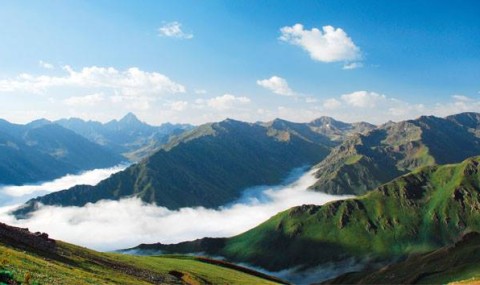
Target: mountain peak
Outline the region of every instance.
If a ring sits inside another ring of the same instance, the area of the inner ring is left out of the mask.
[[[52,122],[46,119],[42,118],[43,119],[38,119],[31,122],[26,125],[33,128],[41,127],[45,125],[51,124]]]
[[[215,123],[213,123],[214,127],[215,125],[223,127],[230,126],[234,126],[249,125],[249,123],[248,123],[234,119],[228,118],[227,118],[222,121]]]
[[[128,112],[123,118],[118,121],[121,123],[141,123],[141,122],[137,117],[136,115],[131,112]]]
[[[312,126],[321,127],[326,127],[330,128],[334,127],[335,128],[342,129],[349,128],[350,126],[350,124],[345,123],[334,119],[334,118],[326,116],[322,116],[310,122],[310,123]]]

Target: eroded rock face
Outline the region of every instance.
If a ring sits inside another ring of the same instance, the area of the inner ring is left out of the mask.
[[[0,222],[0,241],[7,241],[10,245],[23,247],[27,246],[38,250],[49,252],[55,251],[56,245],[55,240],[49,238],[48,234],[39,232],[32,233],[26,228],[22,228],[10,226]]]

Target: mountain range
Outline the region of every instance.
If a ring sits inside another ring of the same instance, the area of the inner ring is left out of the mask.
[[[396,123],[390,122],[363,134],[356,134],[344,140],[342,144],[333,149],[329,156],[319,163],[316,167],[317,182],[310,189],[333,194],[363,194],[367,191],[389,181],[394,178],[423,166],[459,162],[469,157],[480,154],[480,115],[476,113],[463,113],[443,118],[439,118],[431,116],[423,116],[417,119],[404,121]]]
[[[152,254],[198,254],[225,258],[227,262],[247,264],[274,272],[302,272],[325,271],[317,281],[330,283],[441,282],[466,279],[480,274],[475,257],[480,229],[480,156],[480,113],[463,113],[442,118],[423,116],[416,119],[376,126],[364,122],[350,124],[323,117],[308,123],[295,123],[279,119],[268,122],[248,123],[228,119],[220,122],[205,124],[169,137],[167,141],[151,148],[146,147],[148,155],[137,163],[93,186],[80,185],[33,199],[13,213],[18,217],[25,218],[40,205],[81,206],[103,200],[116,200],[134,196],[146,202],[173,209],[199,206],[214,208],[226,205],[238,199],[246,188],[259,185],[272,185],[281,182],[293,168],[314,165],[316,181],[309,190],[337,194],[353,194],[357,197],[319,205],[302,205],[281,212],[254,228],[234,237],[201,239],[177,244],[142,244],[132,250]],[[118,145],[124,155],[130,151],[126,148],[137,135],[149,138],[148,131],[138,131]],[[116,123],[132,126],[121,130],[140,129],[137,119],[131,114]],[[43,121],[31,123],[30,128],[42,128],[53,124]],[[455,262],[444,261],[448,254],[456,257]],[[336,267],[336,272],[329,273],[327,268]],[[71,132],[53,123],[56,128]]]
[[[110,167],[129,160],[133,162],[138,161],[154,153],[172,137],[194,127],[190,125],[165,123],[160,126],[152,126],[140,121],[134,114],[130,113],[119,120],[113,120],[104,124],[93,121],[84,121],[77,118],[63,119],[52,122],[44,119],[40,119],[24,125],[10,123],[0,119],[0,184],[8,184],[21,185],[29,183],[35,183],[52,180],[68,174],[73,174],[93,169]]]
[[[315,164],[326,156],[335,143],[326,136],[300,124],[280,120],[276,120],[268,124],[253,124],[228,119],[218,123],[205,124],[174,138],[153,155],[121,172],[116,174],[94,186],[82,185],[31,200],[24,208],[16,211],[16,215],[23,215],[35,209],[37,204],[69,206],[80,206],[103,199],[117,200],[126,197],[136,196],[147,202],[174,209],[184,207],[201,206],[213,208],[232,202],[239,197],[244,189],[252,186],[277,184],[283,180],[292,169]]]
[[[104,124],[96,121],[86,121],[77,118],[63,119],[55,121],[55,123],[69,129],[93,142],[102,146],[115,153],[123,156],[131,161],[136,162],[152,154],[168,141],[171,136],[176,135],[193,128],[193,125],[164,123],[159,126],[152,126],[141,121],[132,113],[129,113],[119,120],[113,120]]]
[[[391,122],[377,127],[367,123],[346,124],[325,116],[308,123],[294,123],[279,119],[264,123],[246,123],[230,120],[202,125],[173,138],[155,153],[139,163],[117,174],[95,186],[78,186],[31,200],[18,214],[31,212],[39,202],[46,205],[79,206],[104,199],[116,200],[126,197],[136,196],[147,202],[175,209],[192,206],[216,207],[227,204],[238,198],[244,189],[253,186],[279,183],[292,168],[315,164],[317,182],[310,186],[311,190],[335,194],[362,194],[392,179],[422,166],[457,162],[480,153],[480,139],[477,135],[480,124],[480,116],[475,113],[464,113],[444,118],[424,116],[417,119],[395,123]]]
[[[58,125],[45,120],[38,120],[25,125],[13,124],[0,119],[0,184],[11,184],[18,185],[54,179],[70,173],[75,173],[86,170],[110,167],[118,164],[126,159],[92,142],[77,134]]]

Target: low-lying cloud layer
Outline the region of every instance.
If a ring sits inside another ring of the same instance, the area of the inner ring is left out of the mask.
[[[79,184],[94,185],[107,178],[114,173],[118,172],[126,168],[128,165],[119,165],[114,167],[87,171],[77,174],[68,174],[55,180],[37,184],[18,186],[0,186],[0,206],[3,206],[22,203],[32,198],[49,193],[58,191],[72,187]]]
[[[290,184],[272,187],[258,187],[247,190],[242,198],[237,202],[219,209],[191,208],[184,208],[173,211],[150,204],[146,204],[135,198],[124,199],[119,201],[103,201],[93,204],[88,204],[84,207],[65,207],[43,206],[28,220],[17,220],[8,214],[8,208],[0,209],[0,220],[13,225],[27,227],[34,231],[41,231],[49,233],[51,237],[100,250],[110,250],[131,247],[141,243],[150,243],[154,242],[173,243],[205,237],[219,237],[232,236],[243,232],[259,224],[279,212],[294,206],[305,204],[322,204],[334,200],[346,198],[346,196],[334,196],[306,190],[315,182],[312,171],[297,176],[297,179],[290,179]]]

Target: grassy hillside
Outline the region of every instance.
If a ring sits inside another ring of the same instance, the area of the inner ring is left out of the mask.
[[[80,206],[103,199],[117,199],[134,195],[145,201],[173,209],[191,206],[217,207],[233,201],[240,196],[242,190],[250,186],[279,184],[293,168],[314,164],[324,158],[331,148],[321,143],[325,137],[318,134],[280,129],[230,120],[226,120],[219,123],[207,124],[185,133],[142,162],[114,175],[95,186],[77,186],[65,191],[50,194],[30,201],[25,209],[16,212],[19,214],[24,214],[34,209],[37,202],[50,205]]]
[[[459,241],[452,245],[448,246],[426,253],[417,255],[413,255],[401,262],[386,266],[378,270],[368,270],[361,272],[354,272],[346,274],[324,283],[329,284],[433,284],[445,284],[453,282],[463,284],[472,284],[480,282],[480,234],[475,231],[466,235]]]
[[[139,249],[160,250],[171,252],[203,252],[227,257],[230,261],[250,263],[274,271],[300,266],[309,267],[324,263],[340,261],[349,258],[380,260],[389,260],[414,253],[423,253],[453,243],[464,233],[470,231],[480,231],[480,157],[475,157],[458,164],[426,167],[396,179],[358,198],[329,203],[322,206],[308,205],[293,208],[278,214],[255,228],[235,237],[224,239],[206,239],[174,245],[141,245]]]
[[[277,280],[256,272],[226,263],[200,258],[179,256],[145,257],[125,255],[110,253],[101,253],[58,241],[51,240],[44,236],[32,234],[20,229],[0,224],[0,281],[9,284],[278,284]]]
[[[315,190],[333,194],[362,194],[369,190],[389,181],[394,178],[420,167],[437,164],[457,163],[469,157],[480,154],[480,131],[480,115],[473,113],[465,113],[448,117],[444,119],[431,116],[423,116],[417,119],[396,123],[390,122],[365,134],[358,134],[347,139],[332,151],[328,157],[317,165],[318,170],[316,174],[318,180],[311,188]]]

